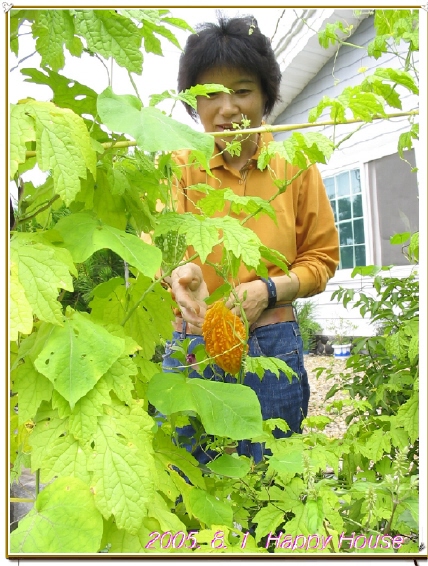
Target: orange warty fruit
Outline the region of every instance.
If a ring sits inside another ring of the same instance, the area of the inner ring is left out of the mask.
[[[209,356],[214,358],[215,363],[225,371],[231,374],[235,374],[239,371],[244,350],[248,351],[248,346],[245,342],[246,338],[246,333],[244,325],[240,319],[228,309],[222,301],[217,301],[213,305],[206,313],[202,329],[206,350]]]

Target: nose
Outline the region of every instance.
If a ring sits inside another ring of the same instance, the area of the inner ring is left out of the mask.
[[[224,117],[229,119],[233,117],[240,117],[240,112],[239,107],[233,94],[221,93],[221,96],[219,98],[219,113]]]

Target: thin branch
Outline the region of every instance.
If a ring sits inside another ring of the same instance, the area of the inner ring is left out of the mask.
[[[334,120],[320,122],[296,124],[284,125],[267,125],[256,128],[251,128],[240,130],[234,130],[219,132],[206,132],[207,135],[211,135],[215,138],[223,137],[227,137],[257,133],[274,132],[282,132],[317,127],[346,125],[356,123],[365,124],[369,122],[359,119],[350,119],[344,122],[338,122]],[[372,120],[386,120],[394,118],[406,117],[419,115],[419,110],[393,113],[382,116],[373,116]],[[131,141],[106,142],[101,144],[105,149],[116,148],[123,148],[137,146],[137,141],[129,140]],[[36,151],[26,151],[26,159],[36,156]]]
[[[139,93],[136,85],[133,79],[130,71],[128,71],[128,76],[131,83],[135,91],[137,98],[141,101],[139,102],[143,103]]]
[[[10,72],[11,72],[18,68],[20,64],[31,57],[37,53],[37,51],[34,51],[34,52],[18,61],[17,65],[10,70]]]
[[[17,219],[16,224],[21,224],[35,217],[40,213],[47,209],[60,197],[57,193],[53,198],[49,200],[46,204],[38,209],[33,213],[27,216],[20,218]]]

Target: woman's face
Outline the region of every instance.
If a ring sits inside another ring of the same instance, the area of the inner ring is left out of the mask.
[[[251,129],[260,126],[264,113],[266,97],[261,88],[260,82],[257,77],[245,71],[239,69],[223,68],[213,68],[202,73],[198,78],[198,84],[220,84],[234,91],[230,93],[214,92],[208,97],[201,96],[197,98],[197,111],[205,132],[221,132],[227,129],[233,130],[233,123],[241,124],[243,117],[249,120]],[[224,140],[216,137],[216,144],[220,149],[224,149],[226,140],[232,141],[233,137],[225,136]]]

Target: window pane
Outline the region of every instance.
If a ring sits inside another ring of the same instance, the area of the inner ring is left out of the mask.
[[[343,223],[339,223],[339,227],[340,245],[343,246],[350,245],[354,244],[353,243],[352,222],[347,222]]]
[[[365,246],[363,245],[358,245],[360,246],[355,246],[355,266],[364,266],[366,265],[366,261]]]
[[[350,199],[346,198],[341,198],[343,199],[338,199],[339,219],[340,221],[345,220],[351,219],[352,215],[351,207],[351,203]]]
[[[355,196],[354,196],[352,200],[353,206],[353,217],[356,218],[361,217],[363,216],[362,201],[362,195],[360,194]]]
[[[335,178],[331,177],[323,180],[326,190],[327,194],[329,198],[334,198],[335,196],[334,179]]]
[[[356,194],[361,192],[360,174],[360,170],[359,169],[355,169],[355,170],[350,171],[352,194]]]
[[[354,221],[354,243],[357,244],[361,244],[365,242],[364,235],[364,226],[363,219],[359,219]]]
[[[353,247],[345,247],[340,249],[341,265],[342,269],[352,268],[354,267],[353,252]]]
[[[337,186],[337,190],[338,196],[346,196],[350,195],[350,191],[349,176],[348,172],[347,172],[339,174],[336,178]]]

